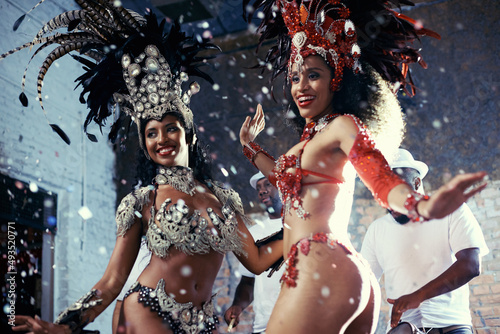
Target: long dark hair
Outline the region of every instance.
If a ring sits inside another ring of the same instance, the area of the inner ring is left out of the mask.
[[[207,146],[203,145],[198,137],[195,143],[191,144],[196,132],[196,125],[192,128],[186,128],[184,118],[179,112],[173,111],[164,114],[163,117],[170,115],[177,117],[185,131],[186,141],[189,146],[189,166],[193,171],[194,177],[199,181],[203,183],[212,178],[212,171],[210,158]],[[156,176],[157,164],[145,156],[145,151],[139,148],[137,154],[136,179],[136,184],[144,186],[152,183],[153,178]],[[145,128],[148,120],[141,122],[141,132],[142,136],[145,136]],[[145,138],[143,138],[143,142],[145,142]]]
[[[354,74],[352,70],[348,69],[344,70],[341,86],[339,90],[335,92],[332,100],[333,112],[341,114],[351,114],[359,118],[370,130],[376,141],[379,149],[387,154],[393,154],[395,149],[399,147],[403,137],[405,124],[399,103],[396,96],[392,91],[390,83],[385,80],[370,66],[366,63],[362,63],[364,71],[359,74]],[[290,95],[288,108],[285,112],[288,117],[288,123],[301,134],[305,124],[305,119],[301,117],[298,109]],[[290,83],[287,83],[287,91],[290,92]],[[295,117],[290,118],[290,111],[291,111]]]

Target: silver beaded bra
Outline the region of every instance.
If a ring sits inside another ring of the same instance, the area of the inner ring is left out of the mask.
[[[211,249],[223,254],[230,251],[240,254],[245,254],[242,247],[243,243],[238,231],[238,222],[235,215],[240,212],[237,204],[241,203],[236,192],[222,188],[212,182],[211,189],[222,204],[222,216],[218,215],[211,207],[206,209],[209,219],[204,218],[198,209],[191,213],[189,207],[181,200],[175,203],[169,198],[162,203],[157,213],[153,204],[151,209],[151,217],[148,222],[148,228],[146,234],[149,249],[157,256],[164,258],[168,256],[170,247],[174,247],[188,255],[209,253]],[[149,203],[151,193],[155,188],[150,186],[140,188],[126,196],[119,205],[116,216],[117,230],[117,236],[123,236],[141,215],[143,207]]]

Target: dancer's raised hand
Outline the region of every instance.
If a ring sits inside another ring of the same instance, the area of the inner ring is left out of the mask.
[[[254,140],[257,136],[265,127],[265,116],[261,104],[258,104],[255,116],[254,115],[253,119],[249,116],[247,116],[241,127],[240,132],[240,142],[242,146]]]
[[[468,173],[455,176],[452,180],[442,186],[426,201],[421,201],[418,205],[418,211],[420,215],[428,219],[437,219],[442,218],[450,214],[458,208],[471,197],[484,189],[488,184],[483,180],[487,172],[478,172],[474,173]]]

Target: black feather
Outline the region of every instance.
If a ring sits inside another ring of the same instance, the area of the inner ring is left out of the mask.
[[[49,124],[54,132],[56,132],[62,139],[66,144],[70,145],[70,143],[71,143],[69,138],[66,134],[58,125],[54,124]]]
[[[69,32],[70,31],[73,31],[81,22],[81,21],[79,18],[78,20],[74,20],[69,23],[67,28]]]
[[[16,31],[25,18],[26,16],[26,14],[24,14],[16,20],[13,26],[13,30]]]
[[[27,107],[28,105],[28,101],[27,97],[23,91],[21,94],[20,92],[19,99],[20,101],[24,107]]]
[[[86,133],[87,136],[90,141],[94,142],[98,142],[97,137],[95,135],[88,133]]]

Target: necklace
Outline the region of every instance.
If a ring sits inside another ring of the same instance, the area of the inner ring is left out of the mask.
[[[154,178],[155,184],[162,185],[166,184],[171,186],[175,189],[189,195],[193,196],[195,192],[196,185],[192,169],[188,167],[177,166],[171,167],[160,166],[157,170],[157,174]]]
[[[338,114],[330,114],[322,117],[317,121],[312,121],[305,126],[300,140],[301,141],[312,139],[316,134],[317,133],[324,129],[329,123],[332,120],[336,117],[340,115]]]

